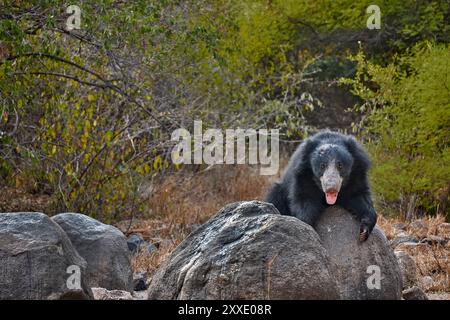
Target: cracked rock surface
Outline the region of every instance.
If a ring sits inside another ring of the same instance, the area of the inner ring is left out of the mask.
[[[313,228],[294,217],[280,215],[273,205],[258,201],[232,203],[224,207],[211,219],[188,236],[163,263],[152,279],[149,288],[148,299],[399,299],[401,294],[401,277],[396,259],[386,239],[380,230],[376,229],[367,242],[362,244],[357,243],[359,224],[347,213],[341,209],[322,219],[323,228],[316,232]],[[366,265],[376,263],[381,264],[381,288],[372,292],[364,288],[370,275],[366,271]],[[390,286],[384,286],[391,282]]]
[[[222,209],[210,220],[185,239],[166,261],[154,276],[149,288],[149,299],[339,299],[337,284],[330,273],[330,266],[325,249],[321,246],[319,237],[310,226],[293,217],[283,216],[270,204],[255,201],[230,204]]]
[[[69,267],[74,266],[78,267],[82,275],[86,269],[86,261],[78,254],[65,232],[44,213],[24,212],[22,213],[0,213],[0,300],[7,299],[90,299],[94,296],[82,276],[80,286],[68,286],[67,282],[70,275],[67,271]]]

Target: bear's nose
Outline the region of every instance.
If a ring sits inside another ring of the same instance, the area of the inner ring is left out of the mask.
[[[338,193],[338,190],[335,188],[329,187],[331,188],[326,188],[325,192],[328,193]]]

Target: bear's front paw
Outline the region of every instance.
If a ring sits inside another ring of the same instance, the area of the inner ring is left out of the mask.
[[[363,224],[361,224],[359,234],[359,241],[362,242],[366,241],[368,239],[370,232],[370,231],[369,227]]]

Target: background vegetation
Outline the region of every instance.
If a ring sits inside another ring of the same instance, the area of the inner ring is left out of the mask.
[[[202,119],[204,127],[225,128],[280,128],[289,150],[311,132],[326,127],[356,133],[365,143],[374,161],[371,179],[379,210],[393,215],[446,214],[449,206],[450,182],[449,132],[450,126],[450,3],[444,0],[416,1],[377,1],[382,13],[381,30],[368,30],[366,26],[368,1],[332,0],[216,0],[180,1],[170,0],[130,1],[110,0],[69,2],[53,0],[30,1],[0,0],[0,180],[4,188],[14,188],[29,194],[46,194],[48,198],[47,212],[75,211],[83,212],[107,222],[117,221],[132,214],[149,212],[148,191],[163,188],[156,180],[176,171],[186,174],[203,168],[174,168],[170,162],[170,133],[181,126],[190,130],[194,119]],[[81,30],[66,31],[68,4],[77,4],[81,9]],[[8,210],[8,198],[2,210]]]

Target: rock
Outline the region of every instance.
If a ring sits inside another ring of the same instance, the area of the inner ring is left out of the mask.
[[[133,291],[132,297],[133,295],[133,300],[147,300],[148,296],[148,295],[147,291],[135,291],[134,293]]]
[[[147,289],[148,288],[147,281],[147,274],[144,272],[133,273],[133,283],[134,291],[143,291]]]
[[[337,206],[332,206],[325,211],[317,223],[316,229],[325,247],[334,266],[333,270],[337,280],[342,298],[347,299],[401,299],[402,285],[401,272],[395,255],[381,229],[375,227],[367,241],[362,243],[358,241],[360,223],[350,214]],[[376,279],[377,269],[381,272],[379,284],[379,289],[368,285],[368,283],[377,285]]]
[[[140,234],[132,234],[128,237],[127,242],[127,244],[129,249],[133,254],[137,254],[142,248],[146,248],[148,254],[151,254],[157,250],[157,248],[154,244],[146,242],[142,237]]]
[[[147,245],[147,250],[148,254],[151,254],[157,250],[157,247],[153,244],[151,243]]]
[[[95,301],[96,300],[133,300],[133,297],[130,292],[121,290],[108,290],[104,288],[94,287],[92,289],[94,296]]]
[[[132,291],[133,287],[132,272],[130,262],[131,258],[126,239],[122,232],[113,226],[107,225],[85,215],[76,213],[61,213],[51,218],[66,232],[77,251],[87,261],[87,268],[85,276],[87,282],[90,287],[99,287],[111,290],[119,290]]]
[[[396,237],[390,242],[391,249],[392,248],[394,249],[398,246],[403,243],[418,243],[419,241],[417,238],[411,235],[400,235]]]
[[[430,289],[434,284],[433,278],[430,276],[425,276],[423,277],[422,277],[420,282],[422,287],[426,290]]]
[[[77,252],[63,230],[47,216],[41,213],[26,212],[22,213],[0,213],[0,299],[91,299],[93,295],[83,276],[86,270],[86,262]],[[82,276],[77,279],[78,270]]]
[[[403,291],[402,295],[405,300],[428,300],[428,298],[426,294],[418,287],[417,286],[413,286],[413,287],[407,289]]]
[[[187,229],[189,230],[189,233],[193,232],[201,226],[200,224],[193,224],[189,225]]]
[[[407,252],[411,249],[418,250],[422,250],[427,248],[429,246],[425,243],[418,243],[408,242],[404,242],[402,243],[401,243],[395,247],[395,250],[403,251],[407,251]]]
[[[409,232],[414,234],[420,239],[424,238],[427,236],[428,232],[428,224],[421,220],[415,220],[410,223],[408,227],[409,231]]]
[[[448,240],[442,237],[437,236],[433,235],[429,235],[429,236],[421,240],[421,243],[426,243],[430,245],[440,245],[444,246],[447,244]]]
[[[317,233],[309,226],[294,217],[281,216],[271,204],[255,201],[230,204],[225,207],[206,223],[188,236],[175,250],[155,274],[149,286],[149,299],[346,299],[400,299],[402,292],[402,275],[395,255],[382,231],[376,227],[367,241],[363,243],[358,242],[359,222],[343,209],[332,207],[327,210],[317,224]],[[378,283],[376,268],[380,271]]]
[[[135,254],[136,253],[138,252],[141,247],[146,245],[146,243],[140,234],[132,234],[128,237],[127,242],[127,244],[130,251]]]
[[[339,299],[339,294],[336,282],[330,272],[331,267],[326,251],[322,246],[316,232],[308,225],[293,217],[280,215],[272,204],[256,201],[232,203],[221,209],[214,217],[190,234],[172,253],[165,261],[153,277],[149,287],[148,299]]]
[[[403,251],[395,251],[395,254],[399,263],[400,268],[402,276],[403,289],[406,289],[415,286],[417,283],[417,274],[415,262],[413,258],[405,252]]]
[[[394,229],[394,238],[400,237],[399,238],[403,237],[407,237],[410,236],[408,233],[402,230],[398,230]]]
[[[450,239],[450,223],[442,223],[438,225],[437,230],[438,235],[447,239]]]

